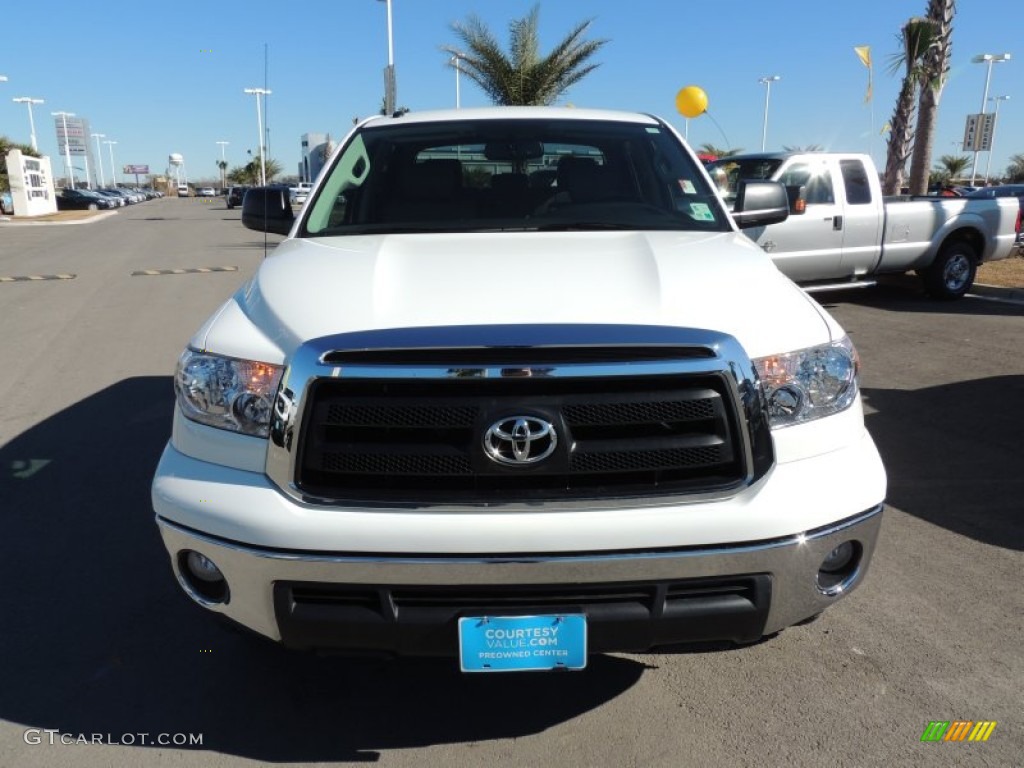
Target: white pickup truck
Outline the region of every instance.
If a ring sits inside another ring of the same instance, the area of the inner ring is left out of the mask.
[[[344,139],[297,217],[283,188],[251,189],[242,208],[245,225],[289,235],[259,269],[195,334],[177,362],[173,432],[152,482],[152,503],[174,575],[193,601],[290,648],[451,656],[468,672],[583,668],[588,654],[711,640],[751,642],[820,613],[862,583],[875,547],[885,495],[886,475],[863,418],[855,347],[832,317],[779,271],[738,228],[781,221],[789,214],[785,187],[775,182],[749,182],[731,216],[696,158],[669,123],[647,115],[577,109],[499,108],[375,117],[361,123]]]
[[[928,292],[937,299],[954,299],[965,295],[973,284],[978,264],[1007,257],[1012,251],[1020,226],[1020,211],[1015,199],[976,199],[937,197],[883,198],[877,171],[869,155],[815,152],[748,154],[722,159],[708,166],[709,173],[717,179],[727,203],[733,203],[738,179],[774,179],[786,185],[791,197],[791,216],[784,222],[748,230],[747,234],[765,250],[785,274],[810,290],[870,284],[870,276],[915,271],[921,276]]]
[[[313,186],[312,182],[298,182],[297,185],[289,188],[290,202],[294,205],[301,205],[305,203]]]

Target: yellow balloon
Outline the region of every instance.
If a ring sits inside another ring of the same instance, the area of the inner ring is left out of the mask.
[[[702,114],[707,110],[708,102],[708,97],[704,90],[697,86],[690,85],[683,88],[677,93],[675,101],[677,110],[686,118],[695,118]]]

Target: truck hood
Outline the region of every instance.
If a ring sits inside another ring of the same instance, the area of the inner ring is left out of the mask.
[[[235,356],[281,363],[304,340],[345,332],[408,327],[571,323],[657,325],[711,329],[733,335],[752,357],[804,348],[829,341],[836,330],[820,307],[776,269],[769,258],[741,233],[603,232],[409,234],[290,239],[283,242],[257,273],[197,335],[192,344]]]

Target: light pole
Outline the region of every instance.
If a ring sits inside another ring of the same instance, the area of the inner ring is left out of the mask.
[[[89,134],[96,140],[98,170],[101,188],[105,187],[105,179],[102,164],[102,155],[99,138],[105,138],[105,134],[95,133]],[[111,168],[113,174],[113,167],[112,169]]]
[[[1008,94],[1003,96],[995,96],[988,100],[995,102],[993,129],[987,161],[985,176],[985,184],[987,187],[991,165],[992,155],[994,151],[994,141],[998,124],[998,114],[1000,102],[1008,100],[1011,98]]]
[[[36,137],[32,107],[33,104],[41,104],[45,103],[43,99],[38,99],[30,97],[18,97],[11,100],[16,103],[24,103],[27,105],[30,124],[30,129],[31,145],[34,151],[38,151],[37,141]]]
[[[983,54],[977,55],[972,58],[972,63],[987,63],[987,71],[981,109],[981,114],[984,115],[986,111],[987,102],[993,64],[1006,62],[1011,59],[1011,54],[1007,53],[1001,54]],[[978,156],[979,150],[974,150],[973,156],[971,182],[971,186],[974,185],[977,167]]]
[[[455,72],[455,79],[456,109],[460,109],[460,67],[459,62],[462,57],[463,59],[463,54],[456,51],[449,62],[454,64]]]
[[[782,78],[777,75],[761,77],[758,81],[761,84],[766,86],[766,92],[764,110],[762,138],[762,144],[761,149],[763,153],[766,148],[766,142],[770,93],[772,83],[778,81]]]
[[[75,185],[73,170],[70,157],[69,140],[67,126],[67,117],[75,117],[74,113],[59,111],[50,113],[53,116],[62,118],[64,142],[65,160],[67,168],[67,174],[71,182],[71,188],[74,189]]]
[[[392,7],[391,0],[380,0],[386,3],[388,46],[388,64],[385,73],[385,114],[389,116],[393,115],[396,109],[396,81],[394,67],[393,33],[392,16]]]
[[[260,98],[261,95],[271,95],[272,91],[267,89],[255,88],[245,88],[244,93],[256,96],[256,101],[259,136],[259,150],[261,169],[261,186],[266,186],[265,160],[263,138],[262,116]]]
[[[226,185],[225,171],[226,167],[225,154],[225,146],[231,142],[223,141],[217,141],[216,143],[221,147],[221,162],[220,169],[221,171],[222,191]]]
[[[117,187],[116,172],[116,166],[114,162],[113,146],[117,144],[117,141],[109,140],[102,142],[107,145],[109,150],[112,181],[113,186]]]

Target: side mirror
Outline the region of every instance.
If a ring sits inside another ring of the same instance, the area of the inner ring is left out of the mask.
[[[782,222],[789,216],[790,204],[786,188],[781,182],[754,180],[742,180],[738,183],[736,197],[732,213],[734,220],[741,229],[768,225]]]
[[[255,187],[246,192],[242,206],[242,222],[245,227],[256,231],[287,235],[295,221],[289,198],[289,190],[284,187]]]

